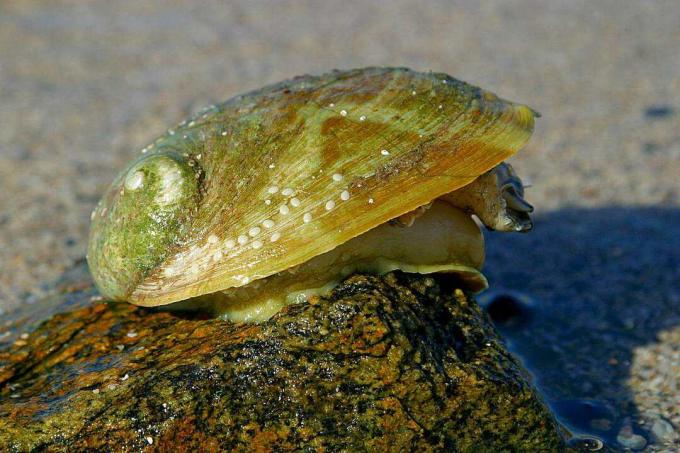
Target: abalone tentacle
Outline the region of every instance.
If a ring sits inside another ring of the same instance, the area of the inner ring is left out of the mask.
[[[451,204],[477,216],[485,226],[491,230],[510,232],[526,232],[532,229],[533,223],[530,214],[533,210],[533,206],[524,199],[524,186],[511,165],[506,163],[502,163],[479,177],[470,184],[453,192],[440,197]]]

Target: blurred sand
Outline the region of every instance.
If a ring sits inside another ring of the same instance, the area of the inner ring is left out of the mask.
[[[176,2],[98,1],[4,2],[0,7],[0,311],[40,296],[41,288],[85,254],[90,210],[119,169],[148,142],[191,112],[239,93],[298,74],[372,65],[407,66],[417,69],[441,71],[532,106],[543,114],[531,143],[513,162],[523,176],[534,184],[528,195],[540,215],[569,207],[650,206],[678,209],[680,168],[680,6],[677,1],[541,1],[499,0],[487,2],[402,1],[272,2]],[[678,360],[678,323],[665,330],[668,347],[640,351],[647,362],[654,353],[659,361]],[[666,398],[660,410],[678,423],[680,414],[675,402],[669,405]],[[668,304],[678,305],[677,284],[664,290]],[[670,251],[671,263],[677,263],[677,252]]]

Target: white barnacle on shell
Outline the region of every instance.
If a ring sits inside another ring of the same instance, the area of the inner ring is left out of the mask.
[[[125,179],[124,187],[128,190],[134,191],[142,187],[144,180],[144,174],[140,169],[129,174]]]

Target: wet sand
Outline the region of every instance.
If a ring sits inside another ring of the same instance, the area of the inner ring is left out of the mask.
[[[46,285],[85,254],[90,211],[117,171],[148,142],[190,113],[244,91],[299,74],[370,65],[402,66],[444,72],[530,105],[543,114],[531,143],[511,162],[533,185],[527,196],[537,208],[536,229],[526,238],[491,237],[488,267],[492,285],[538,298],[553,315],[569,304],[583,306],[563,322],[601,332],[600,341],[616,331],[611,341],[583,348],[602,364],[590,364],[596,389],[608,382],[623,395],[599,392],[618,403],[630,400],[629,423],[636,424],[649,412],[680,426],[680,404],[677,379],[680,356],[680,260],[677,240],[680,162],[680,11],[676,1],[497,1],[487,2],[383,2],[234,2],[228,8],[218,2],[185,3],[95,2],[10,2],[0,7],[0,311],[37,299]],[[601,327],[592,328],[592,313],[610,313],[612,305],[622,310],[597,317]],[[599,391],[584,389],[581,397],[597,397]],[[581,304],[586,293],[591,311]]]

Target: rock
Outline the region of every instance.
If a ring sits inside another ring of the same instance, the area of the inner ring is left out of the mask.
[[[289,307],[267,322],[256,326],[157,311],[120,303],[88,302],[94,292],[85,273],[80,283],[49,298],[27,316],[16,316],[7,328],[13,340],[0,346],[0,444],[14,451],[38,450],[69,451],[88,449],[171,450],[302,451],[432,451],[564,451],[561,430],[529,384],[525,372],[505,348],[490,323],[474,301],[442,280],[394,272],[384,277],[356,275],[343,282],[328,298]],[[52,312],[56,313],[33,330],[33,325]]]
[[[680,437],[670,422],[657,414],[647,413],[645,417],[651,420],[651,432],[656,440],[660,443],[666,443],[670,444],[674,442],[677,442]]]
[[[626,419],[623,424],[616,438],[617,441],[622,447],[634,450],[640,450],[644,448],[647,443],[646,439],[642,436],[634,432],[631,424],[630,419]]]

